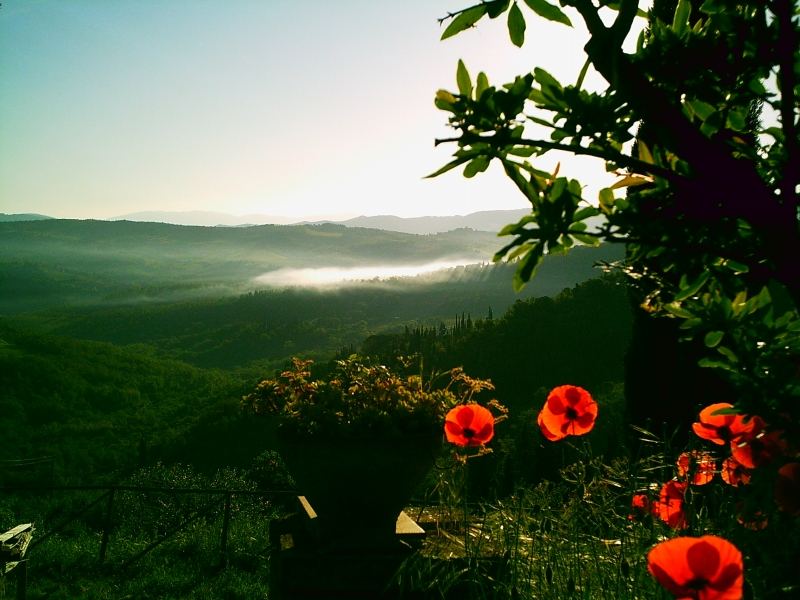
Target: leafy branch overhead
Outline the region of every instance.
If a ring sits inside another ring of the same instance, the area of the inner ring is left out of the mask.
[[[765,355],[780,356],[786,372],[799,353],[797,307],[800,300],[800,229],[798,219],[800,180],[800,143],[798,134],[800,53],[799,7],[790,0],[732,3],[719,0],[657,0],[648,14],[634,1],[562,0],[557,4],[543,0],[493,0],[476,4],[442,18],[444,40],[479,25],[482,19],[506,18],[510,41],[517,46],[525,44],[526,20],[543,17],[555,27],[581,21],[589,33],[585,65],[572,83],[559,82],[542,64],[504,84],[491,84],[485,72],[473,77],[462,60],[458,62],[456,91],[438,90],[434,104],[447,113],[454,135],[435,142],[457,144],[452,160],[430,176],[461,168],[467,178],[485,171],[495,161],[532,206],[530,214],[499,232],[510,239],[494,258],[518,261],[514,285],[518,290],[533,276],[545,253],[564,252],[576,244],[625,243],[627,260],[619,266],[640,290],[645,311],[682,321],[687,337],[703,338],[712,357],[706,366],[745,371],[752,381]],[[590,198],[579,180],[536,166],[542,155],[555,152],[591,157],[618,176],[617,182]],[[623,50],[623,43],[641,17],[647,18],[633,52]],[[589,91],[582,85],[590,68],[607,82],[603,90]],[[780,353],[766,339],[781,339]]]

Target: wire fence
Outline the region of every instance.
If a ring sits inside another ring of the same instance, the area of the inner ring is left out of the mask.
[[[122,561],[121,567],[130,566],[199,520],[207,517],[222,509],[222,521],[219,546],[220,566],[226,566],[228,557],[228,544],[234,499],[246,497],[262,498],[268,500],[288,500],[297,496],[297,490],[268,490],[170,487],[129,485],[71,485],[63,486],[41,485],[16,485],[12,486],[0,486],[0,493],[41,493],[98,492],[98,495],[59,519],[49,519],[43,524],[37,524],[37,534],[30,544],[30,550],[48,542],[93,511],[101,511],[101,533],[98,551],[98,561],[103,563],[106,559],[116,523],[115,512],[121,493],[162,494],[172,497],[192,495],[209,497],[208,501],[187,511],[181,511],[180,518],[138,552]]]

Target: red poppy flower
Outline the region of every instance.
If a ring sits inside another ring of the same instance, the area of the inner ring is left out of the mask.
[[[794,462],[783,465],[778,471],[778,475],[775,484],[775,499],[779,509],[793,516],[800,516],[800,463]]]
[[[694,432],[700,437],[719,445],[724,445],[731,442],[735,442],[753,429],[754,419],[747,419],[742,415],[714,415],[717,410],[733,408],[731,403],[715,403],[702,410],[699,415],[699,422],[695,422],[692,426]]]
[[[631,501],[631,512],[628,516],[628,520],[636,520],[644,516],[652,513],[655,505],[651,501],[648,495],[639,493],[641,494],[633,494]]]
[[[786,442],[782,439],[782,431],[766,431],[766,425],[763,420],[755,416],[752,420],[755,424],[753,430],[739,439],[739,441],[731,444],[731,452],[733,457],[744,466],[751,469],[765,465],[784,452],[786,448]]]
[[[598,412],[598,406],[588,391],[580,387],[572,385],[564,385],[555,388],[551,391],[544,406],[540,412],[537,421],[544,436],[551,441],[557,441],[569,435],[577,436],[586,434],[593,428]]]
[[[741,485],[745,485],[749,484],[751,477],[751,472],[733,457],[729,457],[723,461],[721,471],[721,477],[725,482],[734,487]]]
[[[677,461],[678,473],[680,477],[684,478],[689,477],[689,482],[694,485],[704,485],[710,482],[713,478],[716,471],[716,465],[712,456],[705,452],[693,451],[681,453]]]
[[[480,446],[491,440],[494,432],[494,417],[488,409],[480,405],[472,403],[457,406],[448,412],[445,423],[445,434],[448,441],[459,446]]]
[[[676,598],[700,600],[741,600],[743,592],[743,562],[741,553],[731,542],[716,536],[707,535],[698,538],[692,537],[678,537],[658,544],[648,553],[648,570],[663,587]]]
[[[674,529],[685,529],[688,525],[684,508],[684,501],[686,489],[688,485],[686,482],[670,481],[663,485],[660,491],[659,498],[653,509],[653,514],[663,521],[670,527]]]

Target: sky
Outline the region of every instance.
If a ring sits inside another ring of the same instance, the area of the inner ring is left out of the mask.
[[[525,201],[496,165],[469,181],[457,169],[435,179],[423,179],[448,161],[455,145],[434,146],[434,138],[450,136],[446,115],[432,104],[437,88],[454,89],[457,60],[463,59],[473,76],[484,70],[492,84],[501,84],[540,65],[565,82],[574,82],[584,60],[582,48],[587,38],[578,15],[565,8],[576,28],[540,20],[520,2],[528,23],[525,46],[516,49],[509,41],[504,16],[441,42],[439,18],[474,3],[466,0],[5,0],[0,3],[0,213],[39,213],[62,218],[109,218],[141,211],[213,211],[241,215],[261,214],[292,219],[342,219],[360,215],[394,214],[402,217],[463,214],[484,210],[525,208]],[[599,162],[546,155],[538,166],[551,170],[560,158],[561,172],[597,189],[610,180]],[[596,74],[588,85],[602,85]]]

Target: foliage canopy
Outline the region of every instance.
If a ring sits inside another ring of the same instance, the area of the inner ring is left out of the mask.
[[[797,132],[800,65],[798,7],[789,0],[746,2],[658,0],[647,14],[633,1],[561,0],[561,8],[544,0],[491,0],[446,16],[443,40],[477,24],[483,18],[506,18],[512,44],[524,44],[525,6],[539,16],[566,26],[579,17],[589,31],[585,65],[573,84],[562,84],[540,66],[504,85],[494,87],[483,72],[473,80],[464,62],[458,61],[456,92],[437,91],[435,104],[446,112],[456,136],[436,141],[457,143],[454,159],[431,176],[462,166],[470,178],[497,161],[531,205],[531,213],[499,233],[512,239],[494,257],[518,261],[514,282],[519,289],[532,277],[545,254],[563,252],[578,243],[618,242],[626,245],[626,259],[618,264],[639,290],[643,310],[678,321],[685,337],[703,340],[707,352],[700,365],[721,370],[741,392],[736,409],[796,423],[800,353],[800,278],[798,212],[800,181],[800,143]],[[586,198],[580,181],[536,168],[536,159],[554,150],[596,158],[620,178],[595,199]],[[640,16],[649,19],[633,52],[626,52],[621,45]],[[600,93],[582,89],[588,68],[594,68],[608,84]],[[600,216],[604,219],[598,228],[590,224]]]

